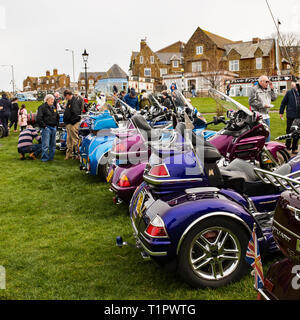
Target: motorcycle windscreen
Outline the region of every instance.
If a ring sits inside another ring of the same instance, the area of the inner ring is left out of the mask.
[[[209,95],[215,100],[218,105],[220,105],[229,111],[233,110],[234,111],[240,111],[240,110],[246,113],[247,115],[252,116],[253,114],[253,112],[249,110],[249,109],[233,99],[221,92],[215,89],[210,89],[209,91]]]

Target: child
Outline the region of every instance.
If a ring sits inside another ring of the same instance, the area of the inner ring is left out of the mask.
[[[26,130],[27,122],[27,112],[25,104],[22,104],[22,105],[19,111],[18,112],[18,123],[21,129],[21,133],[25,128]]]

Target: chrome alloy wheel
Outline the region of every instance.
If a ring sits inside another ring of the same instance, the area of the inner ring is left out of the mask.
[[[209,280],[219,280],[228,276],[237,268],[241,257],[241,247],[240,242],[234,233],[230,230],[220,227],[210,227],[202,231],[196,235],[191,243],[189,255],[189,262],[194,273],[201,278]]]

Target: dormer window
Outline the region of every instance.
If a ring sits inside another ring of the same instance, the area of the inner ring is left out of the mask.
[[[154,64],[155,61],[154,56],[150,56],[150,63],[153,64]]]
[[[140,56],[140,64],[143,64],[144,61],[143,56]]]
[[[203,46],[197,46],[196,49],[196,55],[200,55],[203,54]]]
[[[172,64],[174,68],[178,68],[179,66],[179,61],[178,60],[174,60],[172,63]]]

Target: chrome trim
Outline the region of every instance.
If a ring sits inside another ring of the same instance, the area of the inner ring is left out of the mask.
[[[293,236],[298,239],[300,239],[300,236],[291,231],[285,227],[283,226],[275,220],[272,222],[287,232]]]
[[[154,252],[150,251],[140,239],[139,236],[139,234],[144,237],[142,233],[139,233],[131,216],[130,218],[134,231],[134,235],[139,244],[140,244],[147,253],[148,254],[151,256],[167,256],[167,252]]]
[[[147,236],[153,239],[169,239],[169,236],[166,229],[165,224],[162,218],[157,214],[150,222],[146,228],[144,232]],[[151,222],[157,218],[157,216],[159,220],[160,219],[163,224],[163,228],[166,234],[166,236],[151,236],[147,231],[148,227],[153,223]]]
[[[252,233],[252,231],[246,223],[240,218],[233,214],[231,214],[227,212],[212,212],[214,213],[207,214],[197,219],[191,224],[187,227],[187,228],[183,233],[178,243],[176,254],[178,255],[180,250],[181,245],[185,237],[190,230],[198,223],[203,220],[211,217],[222,216],[223,216],[235,219],[236,220],[243,224],[249,232],[249,235],[253,234]]]
[[[163,180],[153,179],[144,175],[143,174],[143,178],[146,182],[150,182],[148,183],[159,185],[159,184],[168,183],[185,182],[199,181],[203,181],[203,179],[201,178],[182,179],[173,179]]]
[[[296,208],[289,205],[287,205],[287,209],[288,209],[293,212],[295,213],[295,219],[300,222],[300,210]]]
[[[146,151],[136,151],[120,152],[110,151],[111,155],[116,157],[118,155],[120,157],[126,155],[135,154],[140,153],[140,154],[144,153],[148,153],[148,150],[144,150]]]
[[[264,299],[270,301],[271,299],[266,295],[262,289],[257,289],[258,292],[262,295]]]
[[[202,187],[200,188],[201,187],[197,188],[187,189],[186,188],[185,193],[188,194],[201,193],[212,192],[216,193],[220,191],[220,189],[212,187]]]

